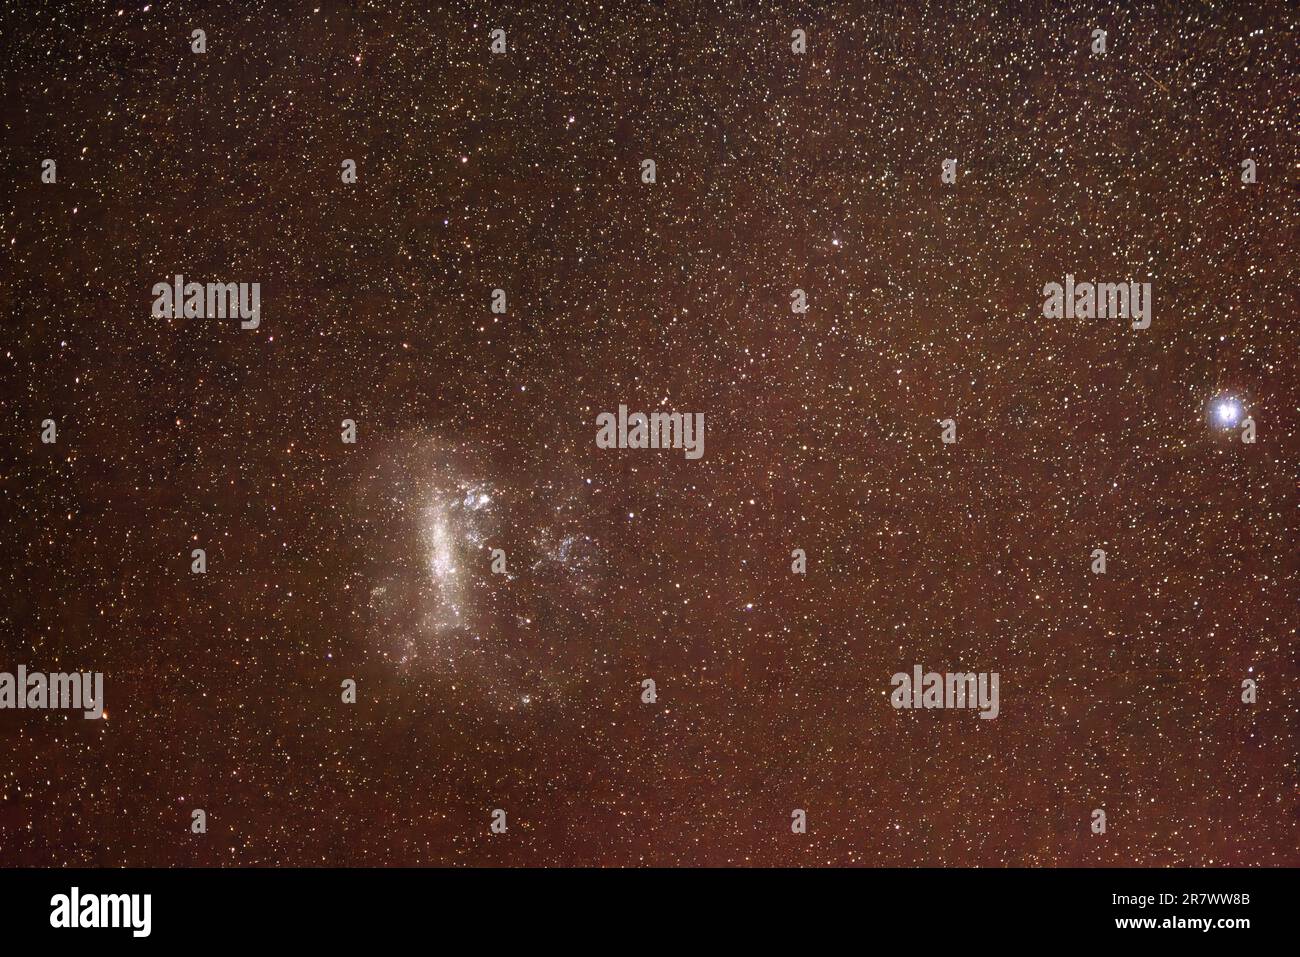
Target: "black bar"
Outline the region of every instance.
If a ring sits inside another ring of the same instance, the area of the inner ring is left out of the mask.
[[[302,942],[437,940],[547,947],[577,939],[659,949],[718,936],[764,943],[777,938],[851,934],[859,939],[953,945],[961,941],[1072,941],[1098,938],[1183,944],[1193,937],[1231,946],[1261,931],[1277,934],[1290,924],[1282,913],[1294,885],[1294,870],[1089,869],[1025,870],[918,869],[794,870],[290,869],[68,870],[0,871],[0,918],[7,939],[43,938],[82,945],[115,939],[123,943]],[[70,896],[76,886],[81,903],[98,895],[149,894],[149,936],[136,937],[127,913],[120,928],[52,928],[55,895]]]

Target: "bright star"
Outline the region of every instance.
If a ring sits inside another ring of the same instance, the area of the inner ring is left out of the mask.
[[[1240,405],[1236,400],[1230,399],[1226,399],[1219,402],[1216,406],[1215,411],[1215,415],[1219,423],[1224,426],[1228,426],[1235,425],[1239,419],[1241,414],[1241,409]]]

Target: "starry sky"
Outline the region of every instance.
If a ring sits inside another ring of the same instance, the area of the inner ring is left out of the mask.
[[[3,93],[0,441],[0,669],[103,671],[107,716],[0,710],[0,865],[1298,865],[1296,214],[1297,13],[1286,4],[824,3],[385,4],[362,2],[60,5],[4,2],[0,46]],[[618,408],[705,413],[706,454],[595,447],[595,416]],[[1124,319],[1043,319],[1043,288],[1065,278],[1153,284],[1152,327],[1135,332]],[[891,708],[891,674],[925,669],[1000,673],[1001,714]],[[153,284],[186,280],[261,283],[262,322],[152,317]],[[1257,424],[1254,444],[1219,418],[1225,401]],[[191,548],[206,549],[208,573],[191,573]],[[792,833],[791,810],[807,810],[807,834]]]

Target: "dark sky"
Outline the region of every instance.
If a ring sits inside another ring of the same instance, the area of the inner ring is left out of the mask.
[[[103,671],[108,719],[60,711],[0,711],[0,865],[438,864],[1299,865],[1297,743],[1296,12],[1286,4],[923,4],[535,4],[523,7],[252,2],[57,6],[6,0],[0,37],[4,106],[0,494],[0,671]],[[890,676],[914,667],[1000,674],[1001,712],[892,709]],[[1066,278],[1153,284],[1152,326],[1138,332],[1124,319],[1043,319],[1043,288]],[[596,448],[595,416],[628,408],[705,414],[707,452]],[[186,280],[261,283],[262,321],[152,318],[153,284]],[[1215,419],[1226,401],[1257,423],[1253,445]],[[506,551],[508,575],[490,573],[491,548]],[[194,547],[207,549],[208,574],[190,573]],[[791,53],[792,29],[807,30],[808,54]],[[791,833],[791,810],[807,810],[808,833]],[[191,834],[192,809],[207,811],[208,833]],[[492,289],[507,291],[507,314],[489,311]],[[791,573],[792,549],[807,551],[807,575]]]

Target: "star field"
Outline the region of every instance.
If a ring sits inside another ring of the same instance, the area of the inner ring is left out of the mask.
[[[972,4],[523,4],[231,3],[66,7],[3,5],[2,434],[0,670],[103,671],[107,717],[0,709],[0,865],[1300,865],[1297,739],[1296,23],[1291,5]],[[1000,673],[1001,714],[891,708],[890,675],[925,669]],[[706,415],[706,454],[596,447],[596,416],[619,407]],[[197,282],[260,282],[261,322],[151,316],[152,286],[181,274]],[[1043,286],[1065,278],[1153,284],[1152,320],[1043,318]]]

